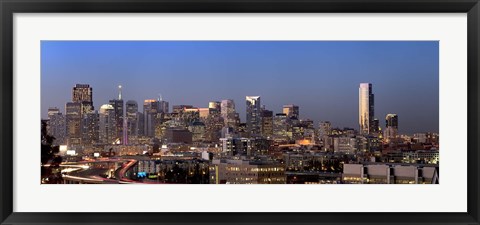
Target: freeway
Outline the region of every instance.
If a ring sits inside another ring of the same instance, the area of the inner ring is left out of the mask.
[[[131,173],[132,169],[137,163],[138,161],[134,159],[114,158],[108,159],[100,159],[88,161],[70,162],[66,162],[61,164],[64,183],[67,184],[79,183],[84,184],[165,184],[163,183],[143,180],[139,181],[130,179],[128,174]],[[115,164],[114,168],[98,167],[104,163],[109,164],[113,163]],[[107,178],[100,175],[104,174],[108,174],[111,170],[113,174],[112,178]],[[119,164],[119,166],[115,165]]]
[[[121,184],[138,183],[142,183],[127,178],[126,173],[135,165],[137,161],[132,159],[109,159],[107,160],[101,159],[99,160],[88,161],[70,162],[63,163],[59,166],[63,168],[62,171],[64,182],[68,184],[72,183],[101,184]],[[105,163],[113,163],[122,165],[118,168],[112,168],[114,170],[118,171],[113,178],[107,178],[100,175],[107,174],[111,168],[99,166],[97,166]]]

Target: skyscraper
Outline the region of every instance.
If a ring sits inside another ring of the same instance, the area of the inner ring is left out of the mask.
[[[359,122],[360,134],[367,135],[367,134],[371,134],[373,132],[374,122],[374,95],[372,92],[372,84],[368,83],[361,83],[359,89]]]
[[[159,105],[160,109],[158,110],[162,113],[169,113],[169,102],[161,100],[160,99]]]
[[[284,105],[283,108],[283,113],[287,115],[287,118],[291,118],[293,117],[299,119],[299,107],[295,105],[291,104],[287,105]]]
[[[114,110],[114,115],[116,123],[115,124],[115,134],[116,140],[120,140],[118,141],[123,144],[124,142],[124,132],[123,134],[124,128],[124,103],[122,97],[122,86],[120,85],[118,86],[119,92],[118,99],[114,99],[109,101],[109,103],[113,106]]]
[[[219,112],[220,112],[221,108],[221,103],[217,101],[210,101],[209,104],[208,108],[213,109]]]
[[[237,124],[236,117],[235,104],[233,100],[229,99],[225,100],[222,100],[221,103],[221,116],[224,120],[225,126],[229,127],[233,127],[236,128]]]
[[[158,99],[159,103],[159,112],[162,113],[169,113],[169,102],[163,100],[162,96],[160,94]]]
[[[81,103],[81,108],[82,113],[86,113],[94,110],[93,103],[93,96],[92,98],[93,93],[92,86],[91,88],[89,84],[76,84],[72,91],[72,102],[77,103]]]
[[[321,139],[323,136],[327,136],[331,134],[331,123],[328,121],[323,121],[319,122],[319,130],[318,135]]]
[[[263,138],[272,137],[273,135],[273,111],[267,110],[262,110],[262,133],[261,131]]]
[[[66,102],[65,118],[66,128],[67,143],[70,147],[82,144],[83,134],[82,136],[83,127],[82,123],[83,115],[92,112],[94,108],[93,106],[92,89],[89,84],[76,84],[72,90],[72,102]]]
[[[221,117],[221,102],[215,101],[210,101],[208,107],[209,111],[209,115],[212,117]],[[222,117],[221,119],[223,119]]]
[[[261,107],[260,96],[246,96],[246,116],[247,132],[250,137],[253,137],[261,135]]]
[[[127,143],[132,143],[133,139],[134,139],[139,135],[138,132],[138,106],[137,102],[133,100],[130,100],[126,102],[126,130],[127,140],[126,138]]]
[[[288,126],[287,115],[283,113],[279,113],[275,115],[273,122],[273,127],[274,139],[278,141],[285,141],[289,139],[288,134]]]
[[[72,96],[72,101],[75,102],[92,102],[92,87],[89,86],[89,84],[77,84],[75,85],[77,86],[73,87]]]
[[[116,132],[115,125],[116,127],[115,112],[114,107],[110,104],[105,104],[100,107],[99,118],[99,140],[101,143],[108,144],[113,144],[116,140]]]
[[[50,107],[48,110],[47,114],[49,118],[52,114],[53,115],[60,114],[61,113],[59,109],[56,107]]]
[[[380,124],[379,120],[376,118],[374,118],[372,124],[372,126],[370,130],[371,130],[370,133],[377,133],[377,134],[381,131]]]
[[[384,133],[384,139],[386,142],[390,142],[393,139],[397,138],[398,134],[398,118],[397,114],[387,114],[386,117],[386,125]]]
[[[398,118],[397,114],[387,114],[386,117],[386,128],[391,127],[399,129],[398,128]]]
[[[143,113],[141,112],[137,112],[137,124],[138,130],[137,130],[139,138],[140,137],[145,135],[144,122],[145,118]]]
[[[144,118],[143,122],[144,124],[144,135],[150,137],[154,137],[155,135],[156,120],[157,114],[159,111],[159,103],[157,100],[151,99],[146,99],[148,100],[144,100],[143,112]]]
[[[65,144],[66,130],[66,120],[65,115],[62,114],[58,108],[49,108],[48,111],[48,127],[47,131],[49,135],[50,135],[56,138],[53,142],[53,145],[61,145]]]
[[[81,144],[82,132],[81,134],[82,128],[81,124],[82,116],[82,103],[68,102],[65,107],[66,117],[66,129],[67,143],[70,147],[73,146],[78,146]]]
[[[204,122],[206,126],[206,134],[205,136],[206,140],[211,142],[218,141],[221,136],[221,131],[225,124],[224,121],[223,117],[221,115],[221,103],[217,101],[210,101],[208,107],[208,111],[209,109],[208,115],[206,119],[204,119]]]
[[[330,149],[330,145],[334,143],[331,143],[329,135],[331,135],[332,127],[331,123],[328,121],[322,121],[320,122],[319,123],[318,136],[318,140],[321,141],[323,151],[324,150],[326,150]]]
[[[95,144],[99,142],[99,115],[97,111],[90,111],[92,112],[85,113],[83,114],[82,121],[82,141],[83,145],[90,146]]]

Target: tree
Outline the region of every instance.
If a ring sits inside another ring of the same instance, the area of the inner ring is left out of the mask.
[[[62,157],[58,156],[59,150],[59,146],[53,146],[52,144],[55,139],[53,136],[48,135],[46,127],[47,127],[46,121],[42,121],[41,124],[41,183],[61,183],[62,179],[62,173],[61,175],[60,165],[62,161]]]

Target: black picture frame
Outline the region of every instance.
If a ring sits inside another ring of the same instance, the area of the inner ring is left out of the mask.
[[[0,0],[1,14],[1,39],[0,43],[2,52],[0,61],[1,75],[0,103],[1,107],[0,134],[1,149],[0,154],[0,205],[0,224],[448,224],[479,224],[479,161],[479,122],[478,118],[479,108],[478,100],[479,74],[479,20],[480,8],[478,0],[242,0],[86,0],[82,1],[74,0]],[[464,213],[263,213],[259,212],[241,213],[56,213],[29,213],[13,212],[13,148],[13,117],[13,13],[85,13],[148,13],[159,12],[178,13],[182,12],[195,13],[320,13],[414,13],[422,12],[429,13],[453,13],[462,12],[468,14],[468,156],[468,212]]]

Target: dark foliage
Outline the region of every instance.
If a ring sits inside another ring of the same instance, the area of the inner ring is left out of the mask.
[[[53,146],[52,144],[55,138],[47,134],[47,125],[45,121],[42,121],[41,128],[41,183],[61,183],[62,179],[60,165],[62,161],[62,157],[58,156],[59,150],[59,146]]]

